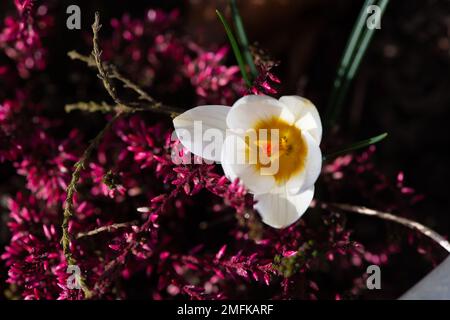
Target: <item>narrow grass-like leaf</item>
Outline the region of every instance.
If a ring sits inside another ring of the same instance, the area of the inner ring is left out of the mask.
[[[349,79],[353,79],[358,69],[370,43],[376,29],[367,29],[366,33],[368,33],[368,34],[364,36],[360,44],[360,47],[349,69],[348,76]],[[389,1],[390,0],[380,0],[378,4],[380,8],[380,19],[381,19],[384,13],[386,8]]]
[[[242,48],[243,54],[251,73],[253,80],[257,77],[258,73],[252,56],[249,48],[249,44],[248,40],[242,20],[235,0],[230,0],[230,4],[234,23],[237,33],[237,36]]]
[[[355,49],[356,51],[358,41],[363,31],[365,26],[366,16],[366,9],[368,6],[373,4],[376,0],[366,0],[362,7],[352,31],[339,66],[337,72],[336,78],[333,85],[333,93],[335,93],[340,87],[343,78],[347,72],[350,60],[354,55]]]
[[[331,95],[330,95],[328,107],[326,111],[326,116],[325,116],[327,125],[332,125],[335,120],[337,112],[336,109],[337,101],[339,94],[343,91],[347,91],[342,89],[346,86],[345,85],[344,80],[347,76],[351,59],[355,54],[359,42],[362,34],[364,31],[367,13],[366,14],[367,7],[378,0],[366,0],[361,9],[348,41],[342,58],[341,59],[340,64],[338,68]]]
[[[353,151],[366,147],[379,142],[385,139],[388,135],[388,133],[384,133],[374,137],[361,141],[354,143],[343,149],[330,154],[323,157],[323,161],[326,161],[341,155],[346,154]]]
[[[248,87],[251,87],[251,82],[247,73],[246,66],[243,59],[242,55],[235,37],[230,27],[220,11],[216,10],[216,13],[221,21],[223,25],[231,45],[233,51],[237,61],[242,75]]]
[[[376,29],[367,29],[362,36],[362,40],[359,44],[359,47],[353,59],[352,63],[348,66],[348,71],[343,80],[343,85],[339,92],[335,101],[334,111],[334,115],[331,116],[331,119],[335,118],[340,114],[344,100],[346,96],[349,89],[351,83],[358,69],[370,43],[372,39]],[[381,17],[386,9],[387,4],[389,0],[380,0],[379,4]]]
[[[333,86],[325,118],[327,126],[333,125],[340,113],[342,108],[342,106],[352,81],[358,69],[370,43],[376,29],[370,29],[366,27],[367,11],[368,6],[377,5],[380,7],[380,18],[382,17],[389,0],[366,0],[360,12],[348,42],[343,56],[341,60]]]

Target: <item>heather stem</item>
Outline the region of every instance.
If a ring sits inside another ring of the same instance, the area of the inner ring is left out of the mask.
[[[80,159],[74,166],[75,170],[73,171],[71,180],[66,191],[67,193],[64,208],[62,228],[62,236],[61,243],[63,248],[63,252],[68,265],[75,265],[76,261],[71,252],[70,244],[71,242],[71,236],[69,230],[69,224],[71,217],[75,214],[74,207],[74,196],[77,191],[76,188],[80,178],[82,170],[84,170],[94,149],[99,145],[104,136],[109,130],[117,119],[123,114],[123,108],[116,108],[117,111],[115,115],[97,135],[90,143]],[[102,80],[104,86],[116,104],[122,105],[121,101],[117,95],[115,89],[110,80],[108,72],[106,71],[100,58],[101,54],[98,42],[98,31],[100,30],[99,15],[97,12],[95,16],[95,21],[92,28],[94,34],[93,41],[93,45],[94,49],[92,54],[95,60],[98,70],[100,79]],[[93,295],[87,286],[84,276],[80,275],[79,282],[86,298],[88,299]]]
[[[74,202],[73,198],[76,192],[77,192],[76,187],[80,179],[81,171],[85,168],[90,157],[93,151],[99,144],[106,133],[112,126],[115,121],[121,116],[121,113],[117,113],[113,119],[107,123],[107,124],[97,135],[91,142],[79,160],[74,166],[75,170],[73,171],[71,180],[66,191],[67,193],[64,208],[62,228],[63,235],[62,236],[61,243],[63,247],[63,251],[68,265],[75,265],[76,261],[71,252],[70,248],[71,236],[69,230],[69,222],[74,213]],[[86,286],[84,277],[80,276],[80,283],[86,298],[91,298],[91,293],[87,286]]]
[[[135,111],[151,111],[159,113],[167,114],[173,118],[174,117],[184,112],[184,110],[170,106],[164,105],[161,103],[156,101],[135,83],[124,76],[120,73],[114,65],[110,64],[102,63],[103,68],[108,71],[108,75],[110,79],[114,79],[118,80],[123,83],[124,87],[132,90],[137,93],[139,99],[148,103],[140,103],[136,105],[133,104],[132,108],[137,110]],[[75,51],[69,51],[68,56],[73,60],[78,60],[83,62],[90,67],[97,68],[97,64],[95,60],[92,56],[86,56],[79,53]]]
[[[118,223],[100,227],[86,232],[81,232],[77,234],[76,238],[79,239],[85,237],[93,236],[103,232],[111,232],[117,230],[117,229],[126,228],[137,224],[137,221],[132,221],[130,222]]]
[[[149,109],[145,107],[141,107],[137,106],[130,107],[127,105],[110,105],[103,102],[99,103],[90,101],[91,102],[78,102],[73,104],[69,104],[65,106],[65,111],[68,113],[77,110],[89,112],[99,112],[106,113],[117,112],[119,111],[125,114],[133,113],[140,111],[149,111]]]
[[[110,105],[104,102],[100,103],[99,103],[91,101],[89,102],[78,102],[73,104],[69,104],[65,106],[65,110],[68,114],[69,113],[75,110],[85,111],[92,112],[96,112],[109,113],[114,111],[116,106]]]
[[[321,203],[320,206],[324,209],[332,208],[350,212],[357,213],[370,216],[374,216],[382,219],[395,222],[400,224],[411,229],[418,231],[436,242],[448,252],[450,252],[450,243],[443,237],[433,230],[415,221],[414,221],[388,213],[379,211],[361,206],[349,205],[350,204],[328,203]]]
[[[104,87],[116,105],[113,107],[105,104],[100,107],[98,105],[93,107],[104,111],[107,109],[114,108],[115,115],[97,135],[90,143],[79,160],[74,166],[71,180],[66,190],[66,198],[64,206],[61,243],[63,248],[63,252],[68,265],[75,265],[76,261],[72,254],[70,246],[72,237],[69,231],[69,224],[71,217],[75,214],[74,207],[74,196],[77,192],[76,188],[81,176],[81,172],[85,169],[90,158],[94,150],[100,143],[105,135],[110,129],[118,118],[122,116],[122,114],[137,111],[143,109],[139,105],[131,104],[125,104],[119,96],[111,80],[114,77],[124,83],[125,87],[130,88],[137,92],[141,100],[145,100],[151,104],[148,109],[168,113],[172,116],[181,113],[173,108],[168,109],[162,108],[162,104],[156,102],[135,84],[118,73],[114,66],[109,66],[103,63],[101,56],[102,52],[100,48],[98,33],[101,27],[99,13],[95,13],[95,20],[92,26],[93,36],[93,49],[91,57],[86,57],[70,51],[69,56],[73,59],[78,59],[88,64],[89,66],[96,67],[98,71],[98,76],[102,81]],[[92,298],[93,294],[86,285],[86,281],[83,275],[80,275],[79,281],[86,299]],[[70,110],[77,108],[92,110],[93,104],[79,103],[65,108]],[[107,230],[113,226],[109,226],[99,230],[94,230],[78,237],[94,234]],[[146,229],[149,221],[140,227]]]
[[[92,26],[93,36],[93,48],[92,55],[96,64],[98,71],[98,76],[102,81],[105,88],[109,94],[116,104],[121,105],[122,103],[121,99],[117,96],[116,90],[111,81],[110,76],[103,63],[101,57],[102,52],[100,49],[99,43],[98,34],[101,28],[99,13],[97,11],[95,14],[95,20]]]

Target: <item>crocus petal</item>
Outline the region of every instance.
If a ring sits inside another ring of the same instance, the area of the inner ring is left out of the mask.
[[[314,186],[296,195],[289,194],[286,186],[277,188],[277,192],[257,195],[255,195],[255,199],[257,202],[254,207],[258,211],[262,218],[263,222],[272,227],[277,228],[284,228],[296,222],[304,213],[308,208],[314,196]]]
[[[295,117],[295,125],[302,130],[308,131],[315,140],[320,144],[322,136],[322,126],[320,116],[316,108],[312,102],[307,99],[297,96],[284,96],[279,99],[280,102],[284,104]]]
[[[223,140],[225,139],[226,131],[226,119],[231,107],[216,105],[209,105],[207,106],[201,106],[191,109],[176,117],[173,121],[177,136],[181,143],[192,153],[208,160],[216,161],[220,161]],[[200,128],[200,130],[194,130],[194,124],[198,122],[195,127]]]
[[[248,95],[235,102],[230,111],[227,117],[227,124],[230,129],[246,130],[253,128],[258,121],[271,118],[272,117],[280,118],[284,120],[289,124],[293,124],[295,119],[292,113],[281,103],[278,100],[268,96],[262,95]]]
[[[302,137],[306,144],[308,149],[306,157],[305,166],[301,172],[294,176],[289,179],[287,183],[287,188],[291,194],[297,194],[306,190],[313,186],[321,172],[322,164],[322,154],[317,142],[311,135],[307,132],[302,131]]]
[[[222,153],[221,164],[225,174],[230,181],[234,181],[238,177],[241,183],[252,193],[256,194],[269,192],[273,188],[275,187],[275,178],[271,175],[262,175],[256,170],[254,165],[250,164],[246,160],[245,155],[246,145],[243,138],[240,136],[229,132],[222,148]]]

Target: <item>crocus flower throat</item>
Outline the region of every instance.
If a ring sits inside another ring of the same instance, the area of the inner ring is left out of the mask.
[[[253,142],[249,134],[246,135],[246,162],[253,163],[256,171],[260,174],[265,174],[263,168],[273,167],[275,161],[277,169],[273,176],[278,186],[282,185],[292,177],[299,173],[304,169],[307,152],[307,145],[303,139],[300,129],[277,117],[271,117],[269,118],[260,120],[255,123],[252,132],[256,132],[256,142]],[[252,151],[256,155],[256,159],[255,163],[252,162]]]

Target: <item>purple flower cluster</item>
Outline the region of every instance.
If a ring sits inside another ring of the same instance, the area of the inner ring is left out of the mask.
[[[0,47],[8,57],[16,61],[16,66],[21,77],[26,78],[30,77],[30,70],[44,70],[46,66],[46,57],[47,51],[42,45],[41,38],[53,24],[53,18],[47,14],[48,8],[45,4],[37,7],[34,0],[15,0],[14,2],[17,12],[16,16],[6,16],[4,23],[4,27],[0,35]]]
[[[198,97],[197,103],[214,103],[230,104],[245,91],[244,84],[239,75],[239,68],[235,66],[225,66],[224,61],[228,52],[228,48],[224,47],[214,50],[205,49],[186,37],[178,36],[174,31],[179,27],[179,11],[175,10],[169,13],[159,10],[149,9],[144,19],[133,19],[127,14],[123,15],[121,19],[114,19],[110,22],[114,32],[110,40],[105,41],[104,48],[104,59],[115,61],[119,66],[126,64],[128,73],[141,85],[161,94],[171,94],[183,87],[190,87]],[[121,61],[124,57],[127,61]]]
[[[0,258],[6,261],[6,265],[9,269],[7,282],[21,288],[21,296],[25,299],[56,299],[55,293],[61,291],[60,286],[64,288],[65,282],[63,283],[66,263],[59,244],[59,227],[57,224],[57,212],[50,210],[46,211],[40,206],[37,199],[31,196],[25,196],[21,193],[18,193],[15,198],[9,200],[10,220],[8,226],[12,234],[10,245],[6,246],[5,251]]]

